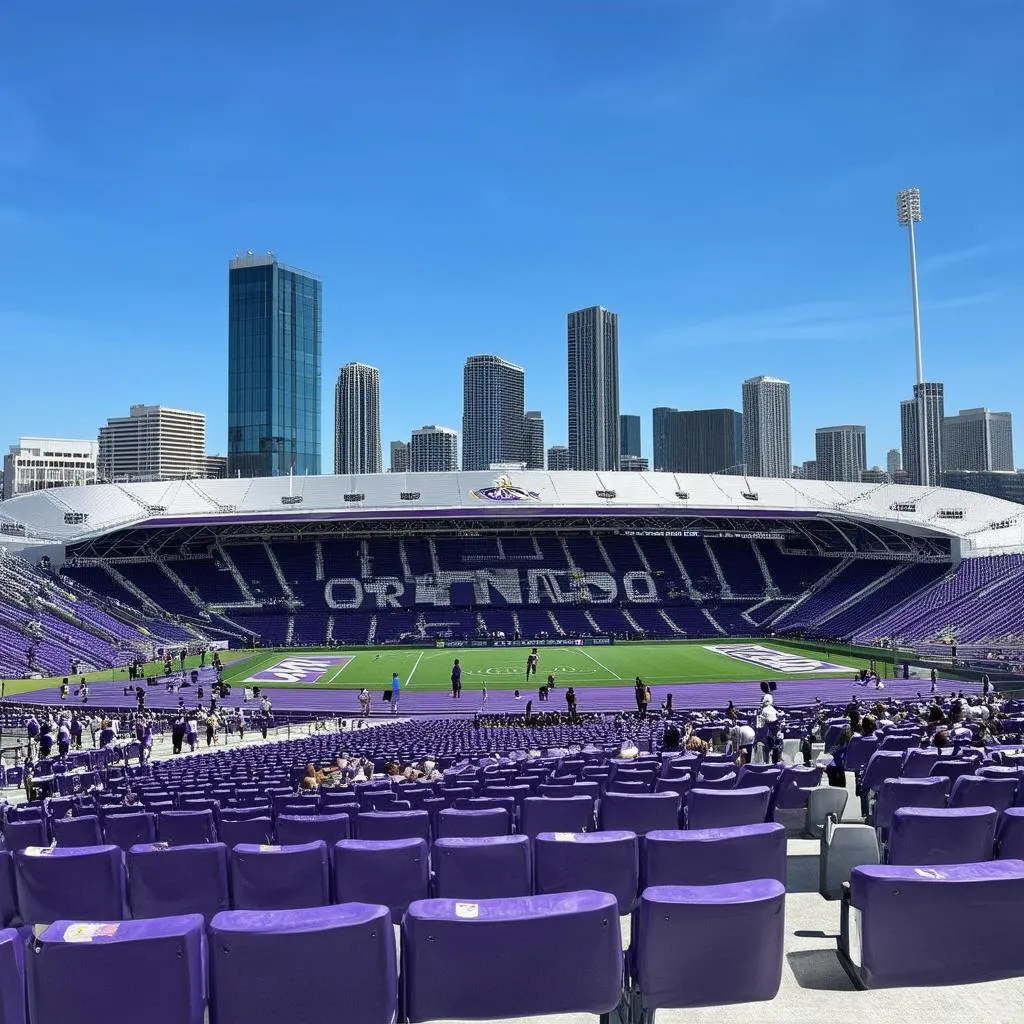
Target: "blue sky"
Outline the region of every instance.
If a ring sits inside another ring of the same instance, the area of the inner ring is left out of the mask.
[[[621,409],[643,415],[645,454],[650,454],[651,407],[738,406],[742,378],[766,372],[793,381],[794,459],[812,458],[815,426],[865,422],[872,463],[899,441],[898,404],[913,384],[913,358],[905,235],[895,226],[895,190],[916,184],[924,196],[919,245],[926,376],[947,382],[947,410],[981,405],[1014,411],[1021,464],[1024,274],[1022,119],[1024,6],[1015,0],[547,0],[315,0],[298,8],[259,0],[181,0],[173,4],[3,0],[0,15],[0,346],[5,383],[0,402],[0,445],[26,434],[93,437],[100,423],[138,401],[205,411],[211,452],[226,446],[226,265],[236,251],[269,251],[324,278],[324,468],[330,468],[333,379],[341,363],[356,359],[381,367],[384,442],[427,422],[461,427],[461,368],[466,355],[493,352],[527,367],[527,406],[545,412],[548,444],[566,441],[565,312],[600,303],[620,313]]]

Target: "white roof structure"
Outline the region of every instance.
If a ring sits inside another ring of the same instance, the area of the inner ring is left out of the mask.
[[[495,472],[466,472],[198,480],[68,487],[25,494],[0,503],[0,545],[10,542],[70,544],[128,528],[272,522],[296,522],[478,516],[482,518],[545,518],[555,516],[695,516],[761,518],[842,518],[918,536],[945,537],[958,541],[963,556],[1024,551],[1024,506],[992,497],[948,488],[644,472],[558,472],[524,471],[496,479]]]

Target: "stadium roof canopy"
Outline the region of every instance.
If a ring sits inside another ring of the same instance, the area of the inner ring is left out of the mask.
[[[500,477],[493,472],[396,474],[205,480],[93,485],[32,492],[0,503],[0,543],[15,547],[42,544],[70,545],[123,530],[270,524],[347,523],[445,519],[512,520],[581,517],[610,519],[631,517],[792,520],[818,519],[854,522],[916,537],[952,540],[963,555],[1024,551],[1024,507],[985,495],[941,488],[668,473],[523,471]]]

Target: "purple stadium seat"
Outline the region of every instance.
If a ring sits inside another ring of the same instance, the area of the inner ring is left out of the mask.
[[[126,859],[129,882],[129,902],[134,919],[201,914],[208,922],[215,914],[230,908],[228,880],[228,849],[223,843],[168,847],[161,844],[140,844],[129,849]]]
[[[346,905],[282,911],[234,911],[218,914],[210,924],[211,1017],[219,1024],[279,1024],[284,1021],[325,1021],[338,1019],[339,1000],[343,1000],[344,1018],[360,1024],[392,1024],[396,1014],[397,980],[394,936],[390,913],[384,907],[351,902]]]
[[[998,822],[996,841],[998,859],[1013,859],[1024,860],[1024,808],[1015,807],[1004,810]]]
[[[886,779],[880,785],[877,798],[868,822],[878,829],[882,837],[886,836],[891,827],[893,815],[902,807],[920,807],[941,808],[945,806],[949,788],[949,781],[943,777],[929,777],[917,779]]]
[[[102,845],[103,841],[99,818],[95,815],[85,815],[78,817],[66,817],[54,818],[51,823],[51,827],[54,839],[59,847],[77,847]]]
[[[601,830],[616,831],[629,831],[641,836],[652,830],[678,828],[681,802],[677,793],[669,792],[642,794],[616,794],[608,792],[602,800],[599,813]]]
[[[388,906],[395,920],[399,920],[410,904],[429,895],[430,875],[428,846],[422,839],[402,839],[385,841],[343,840],[335,845],[333,875],[335,903],[371,903]]]
[[[776,879],[761,879],[731,884],[704,886],[654,886],[644,889],[634,916],[630,955],[639,1001],[646,1012],[662,1008],[688,1008],[773,999],[781,984],[785,922],[785,886]],[[743,946],[742,967],[723,974],[723,966],[735,960],[737,936],[750,938]]]
[[[608,1014],[620,1003],[623,961],[616,902],[609,893],[584,891],[563,895],[546,895],[465,903],[447,899],[424,900],[411,905],[402,925],[403,979],[406,1012],[412,1023],[445,1019],[498,1019],[566,1013]],[[572,970],[551,950],[571,951]]]
[[[725,780],[731,775],[736,776],[736,766],[734,762],[722,763],[716,763],[704,761],[699,770],[696,785],[702,786],[706,783],[716,783]]]
[[[786,855],[786,829],[780,824],[763,822],[735,827],[718,827],[709,829],[658,831],[648,833],[644,847],[642,876],[644,886],[692,886],[727,884],[772,877],[785,885],[787,876]]]
[[[5,848],[11,852],[33,847],[46,847],[49,843],[46,820],[40,819],[32,820],[9,821],[4,825],[3,834]]]
[[[878,738],[874,736],[863,736],[855,735],[851,739],[847,747],[844,760],[845,769],[855,773],[863,771],[870,757],[878,748]]]
[[[542,832],[562,832],[573,833],[591,831],[594,826],[594,799],[588,795],[573,795],[564,797],[532,797],[524,801],[521,813],[520,832],[532,838]]]
[[[159,813],[158,826],[160,841],[175,845],[196,845],[204,843],[212,843],[217,841],[216,825],[212,811],[208,809],[201,810],[163,811]]]
[[[319,814],[321,815],[301,816],[282,815],[278,817],[276,828],[277,840],[280,845],[298,845],[323,840],[327,845],[329,852],[333,850],[334,844],[341,840],[350,838],[350,817],[346,814]]]
[[[14,872],[13,854],[5,850],[0,850],[0,927],[6,928],[14,921],[17,916],[16,888]]]
[[[141,921],[122,921],[111,923],[54,922],[36,939],[31,956],[27,958],[29,1016],[33,1024],[66,1024],[71,1006],[76,1024],[109,1024],[126,1014],[114,1011],[106,999],[95,994],[123,992],[127,983],[144,1003],[146,1024],[204,1024],[205,943],[203,918],[196,915]]]
[[[236,819],[227,818],[222,815],[218,830],[220,841],[230,849],[239,844],[260,845],[272,844],[274,838],[274,832],[273,823],[269,816],[255,816],[250,818]]]
[[[615,896],[620,916],[629,913],[635,902],[639,886],[638,838],[635,833],[627,831],[603,831],[587,833],[540,833],[534,839],[534,859],[535,889],[538,894],[564,893],[580,889],[589,889],[608,892]]]
[[[954,781],[949,798],[950,808],[965,807],[992,807],[999,813],[1013,805],[1019,782],[1016,778],[989,778],[972,775],[962,775]]]
[[[104,840],[110,844],[117,845],[121,850],[127,852],[133,845],[154,843],[156,839],[156,816],[148,812],[136,812],[138,813],[110,815],[103,820]]]
[[[235,909],[266,910],[296,909],[328,905],[330,901],[327,844],[321,840],[297,846],[259,846],[243,844],[236,846],[232,852],[230,865],[232,905]]]
[[[901,774],[901,778],[921,778],[930,776],[935,763],[939,756],[937,751],[933,748],[926,749],[922,748],[912,748],[905,751]]]
[[[688,793],[685,818],[687,829],[719,828],[764,823],[767,817],[772,791],[767,787],[759,787],[717,791],[695,788]]]
[[[417,838],[430,842],[430,813],[425,810],[396,812],[367,812],[358,814],[355,819],[355,834],[358,839],[380,841],[396,839]]]
[[[487,900],[529,895],[531,891],[531,851],[528,837],[521,835],[499,837],[438,839],[433,846],[431,861],[435,879],[435,891],[438,897],[445,899]]]
[[[16,929],[5,928],[0,931],[0,1024],[26,1024],[25,973],[24,975],[25,939]]]
[[[122,854],[118,847],[109,845],[79,848],[28,848],[14,854],[15,875],[20,916],[27,925],[46,924],[63,919],[119,921],[124,917],[125,901],[125,880]]]
[[[840,947],[865,986],[872,988],[969,984],[1024,975],[1024,944],[1019,942],[1019,908],[1024,898],[1024,862],[1016,859],[974,864],[921,867],[885,865],[856,867],[851,874],[850,889],[842,904]],[[859,916],[859,928],[851,919]]]
[[[895,812],[889,836],[888,863],[895,865],[934,865],[984,862],[993,858],[998,814],[991,807],[934,808],[903,807]]]
[[[438,815],[436,833],[438,838],[467,838],[509,835],[511,831],[510,813],[504,808],[498,808],[478,810],[464,810],[448,808],[440,811]]]

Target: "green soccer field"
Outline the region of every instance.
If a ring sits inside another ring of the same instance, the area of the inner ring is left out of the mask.
[[[345,665],[328,667],[313,685],[320,688],[355,689],[389,687],[393,671],[398,673],[404,688],[424,691],[449,689],[452,664],[456,657],[461,662],[463,687],[466,692],[486,685],[490,689],[514,689],[525,685],[528,648],[372,649],[308,651],[278,650],[256,653],[226,670],[225,680],[234,685],[251,685],[250,678],[290,658],[347,657]],[[807,673],[777,672],[707,649],[704,645],[743,643],[724,640],[581,647],[540,647],[536,682],[553,672],[561,685],[594,686],[629,686],[638,674],[648,683],[689,683],[752,680],[776,680],[807,677]],[[812,677],[843,677],[870,663],[842,652],[829,653],[771,640],[759,642],[770,649],[843,666],[842,671],[814,671]],[[311,682],[293,683],[265,680],[255,682],[266,687],[309,689]],[[888,676],[879,663],[878,672]]]

